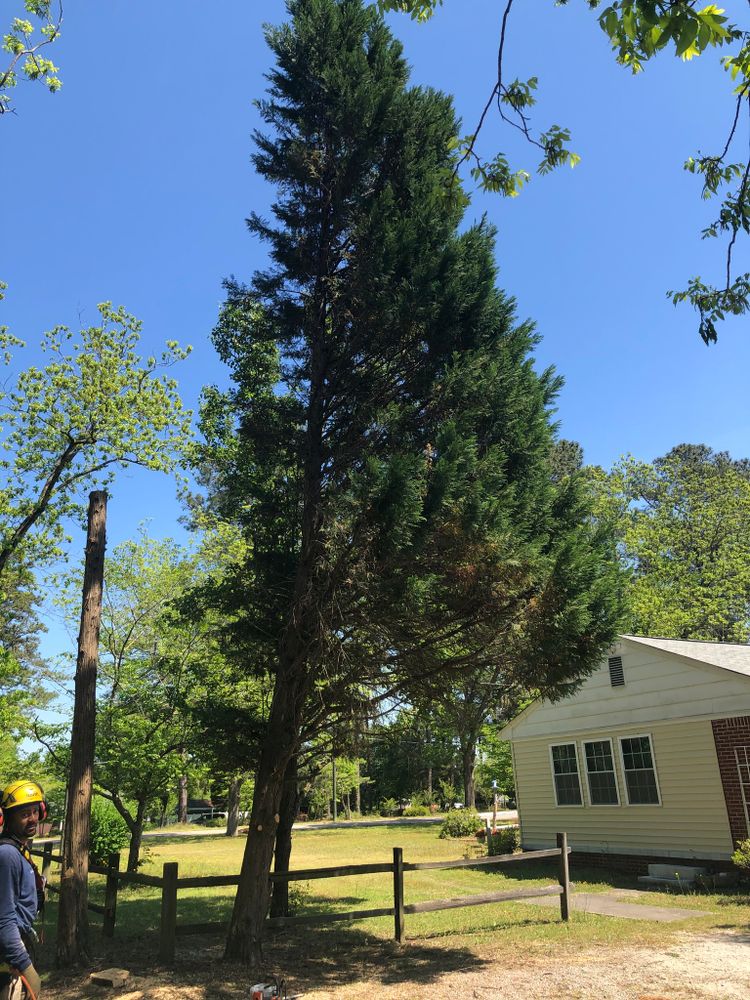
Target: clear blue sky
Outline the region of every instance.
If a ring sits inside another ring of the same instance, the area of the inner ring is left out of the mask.
[[[194,345],[194,352],[179,376],[184,397],[193,406],[203,384],[226,379],[209,341],[227,275],[247,279],[264,260],[265,248],[247,234],[243,219],[268,205],[271,191],[252,173],[250,132],[259,123],[251,101],[263,94],[263,74],[270,64],[261,24],[283,20],[285,8],[280,0],[159,0],[68,0],[63,36],[53,49],[65,85],[57,96],[25,83],[16,92],[17,113],[0,121],[3,202],[0,274],[10,285],[0,319],[31,344],[51,325],[94,322],[97,302],[109,298],[143,319],[143,353],[156,352],[167,338]],[[605,37],[583,1],[556,8],[550,0],[526,0],[514,7],[510,21],[508,76],[540,76],[540,100],[534,120],[570,126],[581,166],[533,181],[517,200],[476,195],[469,217],[485,213],[497,225],[501,285],[517,298],[520,316],[534,318],[544,339],[537,354],[541,365],[554,364],[567,380],[558,408],[562,435],[582,442],[587,461],[608,466],[626,451],[649,460],[682,441],[703,442],[741,457],[749,455],[750,406],[745,389],[750,351],[747,319],[726,322],[716,347],[703,346],[692,310],[672,307],[664,291],[683,286],[692,273],[719,279],[723,249],[698,237],[714,209],[700,202],[697,182],[680,165],[698,147],[709,153],[721,146],[731,117],[730,89],[716,54],[686,64],[664,56],[637,78],[615,64]],[[431,24],[419,26],[400,16],[390,19],[413,67],[413,81],[450,91],[469,131],[493,83],[500,10],[498,0],[448,0]],[[177,533],[174,488],[165,478],[136,474],[119,477],[110,506],[111,541],[130,536],[141,519],[152,518],[154,535]],[[505,148],[518,166],[534,165],[537,157],[491,120],[482,141],[486,152]],[[746,245],[736,254],[739,270],[750,270]],[[5,0],[6,20],[21,4]]]

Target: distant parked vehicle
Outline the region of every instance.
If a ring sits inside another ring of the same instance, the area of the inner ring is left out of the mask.
[[[214,819],[218,819],[227,820],[227,812],[223,810],[211,807],[212,808],[188,809],[187,814],[187,819],[189,823],[194,823],[199,824],[207,822]]]

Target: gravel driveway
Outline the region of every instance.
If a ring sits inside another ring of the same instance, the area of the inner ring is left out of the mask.
[[[388,986],[377,980],[356,980],[325,990],[305,989],[305,1000],[469,1000],[748,1000],[750,996],[750,934],[719,931],[702,934],[682,934],[663,950],[642,947],[604,948],[566,955],[562,961],[553,957],[524,961],[520,954],[515,964],[490,963],[481,970],[447,972],[430,984],[401,981]],[[122,990],[109,991],[90,986],[84,978],[57,984],[51,990],[56,1000],[77,1000],[81,997],[108,996],[122,1000],[248,1000],[247,984],[226,981],[219,987],[222,978],[216,965],[209,972],[181,977],[177,971],[141,978],[134,975]],[[295,987],[304,989],[304,983],[293,983]]]

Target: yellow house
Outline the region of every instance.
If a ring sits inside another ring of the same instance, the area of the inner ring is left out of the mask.
[[[555,846],[556,831],[566,831],[577,860],[642,872],[649,863],[712,862],[712,867],[727,867],[736,841],[750,836],[750,645],[622,636],[595,672],[586,679],[575,693],[555,703],[541,699],[531,704],[501,731],[512,744],[522,846],[530,850]]]

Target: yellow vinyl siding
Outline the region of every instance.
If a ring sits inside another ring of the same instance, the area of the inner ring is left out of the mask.
[[[531,849],[554,846],[556,832],[566,830],[573,849],[629,853],[662,854],[684,857],[730,857],[732,845],[710,720],[698,720],[663,724],[615,726],[602,730],[564,735],[557,732],[545,738],[514,741],[513,749],[524,847]],[[618,738],[647,734],[651,736],[652,750],[661,799],[661,805],[628,805]],[[591,806],[582,747],[583,740],[612,738],[620,805]],[[549,746],[564,742],[576,742],[584,806],[556,807]]]
[[[577,692],[556,703],[543,700],[535,703],[504,729],[503,736],[514,741],[550,735],[552,741],[577,733],[608,729],[625,721],[641,732],[660,721],[750,714],[750,677],[637,644],[624,639],[614,651],[623,658],[624,686],[612,687],[606,657],[593,674],[584,681]]]

